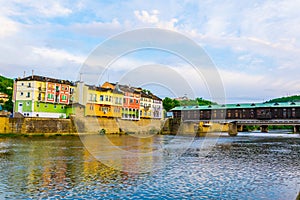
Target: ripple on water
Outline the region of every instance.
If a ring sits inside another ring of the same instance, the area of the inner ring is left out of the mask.
[[[146,162],[149,164],[159,158],[168,161],[169,165],[159,167],[149,173],[137,173],[121,172],[104,165],[93,158],[83,146],[80,140],[76,137],[64,139],[64,137],[50,139],[16,139],[0,143],[0,199],[6,197],[10,199],[33,198],[44,199],[87,199],[98,199],[185,199],[295,199],[300,189],[300,139],[293,137],[283,137],[251,136],[249,134],[236,137],[221,137],[213,147],[203,146],[204,138],[196,138],[192,144],[187,144],[187,137],[177,137],[174,143],[169,142],[175,137],[167,136],[158,136],[154,141],[153,145],[154,149],[161,147],[161,143],[170,144],[166,146],[168,153],[155,153],[150,157],[140,162],[138,156],[134,162],[125,163],[129,160],[123,160],[125,165]]]

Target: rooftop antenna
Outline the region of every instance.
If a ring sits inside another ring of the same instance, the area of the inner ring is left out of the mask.
[[[32,70],[32,80],[33,78],[34,70]]]
[[[24,79],[26,75],[26,71],[24,71],[23,76]]]

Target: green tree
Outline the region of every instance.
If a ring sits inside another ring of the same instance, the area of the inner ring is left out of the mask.
[[[272,99],[268,101],[265,102],[267,103],[273,103],[288,102],[299,102],[300,100],[300,95],[295,95],[293,96],[283,97]]]
[[[163,99],[163,106],[166,111],[169,111],[174,108],[178,106],[180,106],[180,102],[178,100],[172,99],[168,97],[167,97]]]
[[[0,92],[3,93],[7,94],[9,98],[9,100],[4,103],[2,107],[4,111],[5,110],[12,112],[13,110],[12,94],[13,92],[13,79],[5,78],[7,77],[0,76]]]
[[[207,105],[216,105],[217,103],[209,101],[210,100],[206,100],[201,97],[200,99],[199,97],[195,99],[198,103],[198,105],[202,106]]]
[[[13,112],[13,103],[11,98],[9,98],[9,100],[5,102],[3,106],[3,110],[6,110],[10,112]]]

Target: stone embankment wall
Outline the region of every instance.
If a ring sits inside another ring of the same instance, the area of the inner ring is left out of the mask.
[[[182,135],[186,135],[201,136],[211,132],[228,132],[229,128],[228,124],[208,123],[200,122],[200,123],[188,121],[184,122],[179,119],[168,119],[163,126],[162,133],[165,134],[177,135],[176,134]]]
[[[70,119],[64,119],[42,118],[12,118],[0,117],[0,133],[5,134],[13,133],[22,134],[63,134],[88,134],[99,133],[103,129],[106,134],[143,133],[149,132],[158,133],[163,125],[163,120],[146,119],[142,119],[138,121],[123,120],[119,119],[111,118],[100,118],[90,117],[78,118],[74,117]]]
[[[102,129],[105,130],[106,135],[107,134],[111,134],[130,133],[145,133],[150,132],[157,133],[161,131],[164,122],[163,120],[155,119],[141,119],[138,121],[125,120],[113,118],[108,118],[86,117],[74,117],[73,120],[76,127],[79,133],[99,133]]]
[[[73,134],[77,132],[75,128],[75,127],[70,119],[66,119],[34,118],[12,118],[0,117],[0,133],[8,133],[29,134],[53,134],[51,133],[60,134]]]
[[[156,134],[154,133],[177,135],[175,134],[194,135],[201,136],[208,132],[228,132],[228,124],[206,124],[202,122],[198,123],[194,122],[183,122],[179,119],[169,119],[165,120],[151,119],[141,119],[138,121],[134,121],[111,118],[83,117],[73,117],[70,119],[37,118],[12,118],[0,117],[0,133],[4,134],[8,133],[27,134],[74,134],[74,135],[81,134],[94,134],[101,133],[101,129],[106,134],[129,134],[134,133],[138,134],[151,133]]]

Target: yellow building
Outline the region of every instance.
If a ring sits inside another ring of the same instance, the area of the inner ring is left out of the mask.
[[[88,86],[87,96],[86,107],[86,116],[110,117],[117,117],[117,118],[121,117],[121,113],[123,100],[123,94],[110,88],[105,88],[93,86]]]

